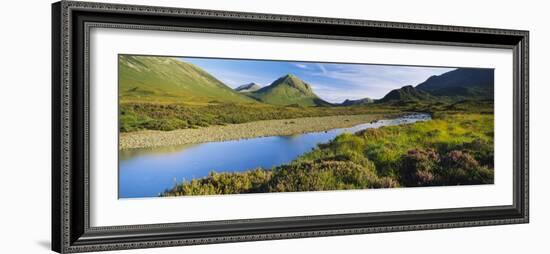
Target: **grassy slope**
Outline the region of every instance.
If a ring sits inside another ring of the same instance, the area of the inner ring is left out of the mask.
[[[428,92],[433,95],[454,98],[466,98],[491,99],[494,95],[494,69],[464,68],[459,68],[457,69],[437,76],[433,76],[429,78],[424,82],[415,87],[416,89]]]
[[[271,85],[251,93],[249,95],[265,103],[276,105],[291,105],[293,104],[303,106],[317,106],[321,99],[314,93],[309,85],[294,75],[287,75],[273,82]]]
[[[158,103],[207,103],[212,101],[216,101],[240,103],[256,103],[255,101],[243,95],[236,92],[203,70],[191,64],[182,62],[176,59],[168,57],[133,56],[119,55],[119,94],[121,103],[133,102]]]
[[[435,98],[426,92],[421,90],[419,90],[411,86],[405,86],[398,89],[395,89],[391,91],[381,99],[380,98],[379,102],[402,101],[427,101],[433,100],[437,99]]]
[[[480,104],[470,102],[463,105],[462,109],[453,108],[446,111],[436,111],[432,121],[399,126],[386,127],[368,130],[355,134],[342,134],[329,143],[320,145],[314,150],[301,156],[291,163],[270,169],[257,169],[242,173],[212,173],[207,177],[182,183],[172,189],[165,192],[163,196],[247,193],[260,192],[303,191],[349,189],[377,188],[410,186],[485,184],[493,183],[493,122],[492,105]],[[479,110],[480,106],[486,109]]]

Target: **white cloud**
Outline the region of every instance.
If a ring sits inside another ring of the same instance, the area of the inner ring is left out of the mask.
[[[323,64],[317,64],[317,65],[321,71],[321,73],[326,75],[327,74],[327,70],[325,68]]]
[[[241,85],[253,82],[263,86],[270,83],[272,81],[265,77],[261,76],[252,75],[245,73],[241,72],[237,72],[225,70],[210,69],[209,71],[218,79],[230,87],[235,88]]]
[[[295,63],[294,66],[295,66],[302,69],[309,69],[308,65],[300,63]]]
[[[325,88],[326,92],[330,92],[335,94],[319,92],[320,96],[342,98],[335,93],[342,94],[347,93],[349,98],[356,97],[355,99],[359,99],[358,94],[365,97],[377,98],[381,98],[391,90],[408,85],[417,85],[433,75],[439,75],[453,69],[451,68],[424,67],[402,66],[380,65],[326,64],[318,64],[318,70],[307,73],[312,76],[335,81],[332,86],[345,86],[345,90],[341,87],[329,90]],[[317,85],[323,87],[331,86],[325,80],[323,85]]]
[[[347,99],[353,100],[362,99],[367,97],[372,98],[372,94],[383,93],[387,93],[387,88],[374,86],[368,87],[355,87],[347,89],[342,89],[335,86],[331,85],[316,83],[311,83],[311,85],[316,94],[323,99],[330,102],[335,103],[340,103]]]

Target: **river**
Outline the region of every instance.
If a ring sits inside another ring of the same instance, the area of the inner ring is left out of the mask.
[[[381,120],[375,122],[361,124],[347,128],[341,128],[320,132],[314,132],[288,136],[272,136],[228,141],[203,143],[180,146],[153,148],[123,150],[119,152],[119,198],[155,197],[165,190],[184,180],[207,176],[210,171],[223,172],[239,172],[261,167],[266,169],[291,162],[299,156],[315,148],[318,144],[327,142],[333,139],[338,135],[345,132],[354,133],[365,129],[412,123],[431,119],[429,114],[412,114],[398,118]]]

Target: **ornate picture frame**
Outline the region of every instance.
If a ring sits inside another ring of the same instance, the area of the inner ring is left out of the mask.
[[[66,253],[203,244],[357,234],[525,223],[529,221],[529,94],[529,31],[359,20],[249,13],[84,2],[62,1],[52,4],[52,230],[52,249],[57,252]],[[359,213],[224,220],[94,227],[90,225],[91,194],[90,189],[90,99],[89,33],[91,28],[108,28],[140,30],[231,34],[293,38],[302,38],[467,47],[508,49],[513,51],[513,113],[513,177],[513,205]]]

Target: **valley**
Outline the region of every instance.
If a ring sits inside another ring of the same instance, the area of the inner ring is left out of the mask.
[[[365,96],[359,97],[353,92],[337,91],[347,96],[337,102],[326,98],[326,91],[320,92],[319,86],[303,80],[300,75],[285,71],[264,86],[251,79],[232,88],[212,74],[197,65],[177,58],[119,55],[119,140],[121,193],[131,193],[124,197],[234,194],[245,193],[405,187],[482,184],[493,184],[494,69],[454,68],[437,75],[428,76],[422,81],[387,90],[383,96],[375,97]],[[349,76],[346,69],[335,75],[322,68],[318,75]],[[303,71],[314,67],[293,64]],[[239,77],[247,76],[242,73],[233,73]]]

